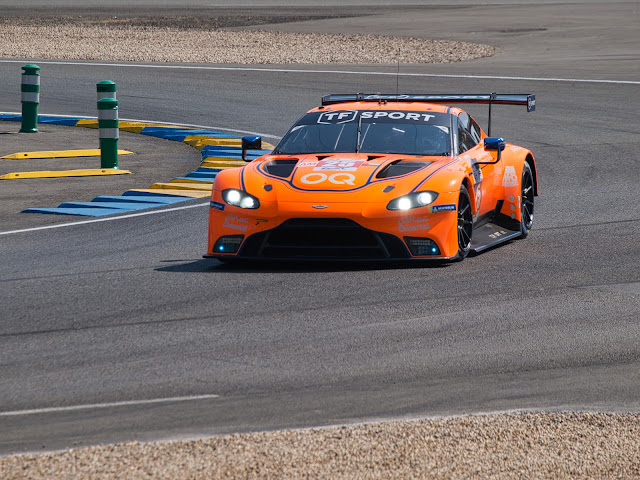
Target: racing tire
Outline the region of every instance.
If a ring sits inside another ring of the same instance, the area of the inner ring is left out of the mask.
[[[471,249],[472,234],[473,228],[473,217],[470,198],[466,186],[462,185],[460,190],[457,213],[457,226],[458,248],[457,260],[460,261],[467,257]]]
[[[522,174],[520,198],[521,217],[520,226],[521,238],[526,238],[532,228],[534,211],[534,183],[532,171],[527,161],[525,161]]]

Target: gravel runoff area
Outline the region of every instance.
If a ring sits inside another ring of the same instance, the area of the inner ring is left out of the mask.
[[[0,479],[84,479],[321,478],[640,478],[640,415],[630,414],[540,412],[467,416],[413,421],[401,421],[338,427],[226,435],[202,440],[94,446],[58,452],[0,457]],[[494,55],[495,49],[491,46],[416,38],[348,35],[297,34],[226,30],[220,28],[242,26],[247,20],[219,17],[204,26],[190,19],[180,19],[183,25],[164,19],[114,21],[78,19],[46,21],[36,19],[0,18],[0,58],[75,59],[153,62],[267,63],[433,63],[456,62]],[[251,25],[270,22],[251,19]]]
[[[202,440],[155,443],[132,443],[98,446],[38,455],[22,455],[0,458],[0,476],[6,480],[30,479],[136,479],[303,478],[359,479],[464,478],[500,479],[513,478],[580,478],[585,479],[640,478],[640,418],[636,415],[619,415],[599,413],[539,413],[494,414],[420,420],[411,422],[400,421],[327,428],[226,435]]]
[[[2,21],[0,25],[0,58],[31,58],[65,60],[100,60],[105,61],[267,64],[346,64],[447,63],[464,61],[494,55],[494,47],[463,42],[433,40],[409,37],[393,37],[370,35],[334,35],[310,33],[302,34],[260,31],[187,29],[130,25],[78,25],[73,23],[53,25],[17,25]]]

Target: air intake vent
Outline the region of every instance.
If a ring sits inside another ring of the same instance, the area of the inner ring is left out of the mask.
[[[393,235],[369,230],[348,219],[338,218],[317,219],[301,218],[299,219],[290,219],[274,229],[252,235],[245,241],[239,255],[248,257],[306,259],[368,259],[409,258],[409,254],[402,241]]]
[[[269,174],[275,176],[283,178],[288,178],[292,173],[299,159],[297,158],[289,158],[285,159],[274,159],[266,163],[264,167],[265,171]]]
[[[414,172],[427,166],[433,162],[423,161],[401,160],[397,160],[386,167],[376,175],[376,178],[387,178],[396,177]]]

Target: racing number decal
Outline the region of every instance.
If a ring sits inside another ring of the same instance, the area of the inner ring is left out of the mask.
[[[300,181],[305,184],[310,185],[318,184],[328,180],[330,182],[337,185],[345,184],[354,186],[355,175],[348,173],[335,173],[329,176],[324,173],[317,172],[315,173],[310,173],[305,175],[300,178]]]
[[[356,171],[357,169],[364,161],[360,160],[328,159],[330,160],[323,160],[319,162],[315,165],[314,171]]]

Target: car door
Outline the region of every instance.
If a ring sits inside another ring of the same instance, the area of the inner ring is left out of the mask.
[[[501,162],[497,164],[482,164],[486,162],[492,162],[493,158],[490,152],[485,151],[482,139],[483,133],[476,121],[465,112],[461,112],[458,117],[458,127],[457,138],[459,155],[468,157],[472,165],[474,181],[474,190],[477,212],[475,216],[475,220],[493,211],[499,199],[498,188],[502,177]]]

